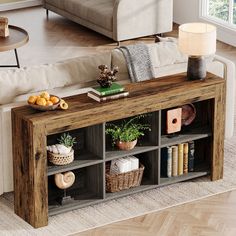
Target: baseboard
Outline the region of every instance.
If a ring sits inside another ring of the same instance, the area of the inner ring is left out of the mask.
[[[8,3],[0,4],[0,12],[5,11],[18,9],[22,8],[31,7],[35,6],[42,5],[42,0],[24,0],[26,1],[21,1],[12,3]]]

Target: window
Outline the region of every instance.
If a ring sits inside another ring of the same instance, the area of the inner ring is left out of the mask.
[[[202,0],[202,16],[209,19],[217,22],[221,24],[226,25],[229,27],[236,28],[236,0]]]

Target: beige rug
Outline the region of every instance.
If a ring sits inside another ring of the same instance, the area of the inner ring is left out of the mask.
[[[176,184],[133,195],[104,203],[81,209],[72,211],[49,218],[49,225],[46,227],[38,229],[34,229],[28,224],[13,213],[12,197],[10,195],[6,195],[0,198],[0,235],[3,236],[13,235],[18,236],[36,236],[40,235],[45,236],[53,236],[68,235],[72,233],[80,232],[114,222],[130,218],[177,205],[231,190],[236,188],[236,159],[235,155],[236,151],[236,141],[235,137],[225,142],[225,159],[224,176],[223,180],[212,182],[207,177],[201,178],[191,181]]]

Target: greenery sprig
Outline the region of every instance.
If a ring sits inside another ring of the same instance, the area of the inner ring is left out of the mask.
[[[130,142],[135,140],[141,136],[144,136],[144,130],[148,130],[151,131],[150,126],[149,124],[144,124],[138,121],[144,117],[146,115],[139,115],[128,119],[124,119],[121,123],[116,125],[117,124],[110,123],[106,124],[106,134],[107,134],[111,135],[113,143],[117,142],[118,141],[126,142]]]
[[[76,138],[71,136],[69,133],[63,133],[59,139],[58,140],[59,144],[61,144],[67,147],[72,147],[75,143],[76,145]]]

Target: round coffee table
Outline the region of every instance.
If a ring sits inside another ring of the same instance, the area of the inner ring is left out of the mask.
[[[0,52],[12,50],[14,50],[16,59],[16,65],[0,65],[0,67],[16,67],[20,68],[20,65],[17,52],[17,48],[18,48],[24,45],[28,42],[29,38],[27,31],[19,27],[11,25],[9,25],[9,36],[7,37],[0,37]]]

